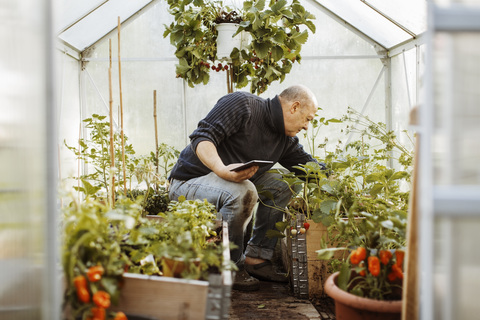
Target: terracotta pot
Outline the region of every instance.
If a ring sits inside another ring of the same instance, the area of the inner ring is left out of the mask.
[[[335,300],[335,304],[336,320],[401,320],[402,300],[392,301],[383,301],[360,297],[349,293],[339,288],[336,283],[339,272],[330,275],[325,284],[325,291],[331,298]]]

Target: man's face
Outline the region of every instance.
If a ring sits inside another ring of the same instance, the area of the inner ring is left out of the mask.
[[[317,110],[317,106],[313,104],[303,106],[302,107],[298,101],[292,104],[285,118],[285,134],[288,136],[293,137],[297,135],[302,129],[307,130],[309,124],[314,118]]]

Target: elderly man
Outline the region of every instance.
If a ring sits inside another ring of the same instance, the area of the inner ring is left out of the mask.
[[[279,181],[281,174],[267,171],[277,162],[287,170],[294,171],[294,166],[316,160],[304,150],[296,135],[303,129],[307,129],[310,121],[314,119],[318,107],[316,98],[308,88],[302,85],[296,85],[287,88],[272,99],[266,99],[244,92],[233,92],[221,98],[189,137],[191,142],[182,152],[170,176],[171,182],[169,192],[170,199],[175,200],[182,195],[189,199],[206,199],[215,206],[229,226],[229,240],[238,247],[231,251],[231,258],[239,268],[234,280],[233,288],[246,291],[259,289],[259,280],[288,282],[286,275],[277,272],[271,262],[277,239],[266,237],[266,231],[275,228],[275,223],[283,220],[283,211],[292,195],[286,183]],[[255,159],[273,161],[267,166],[254,166],[238,171],[231,171],[241,164]],[[252,217],[254,206],[261,200],[256,211],[252,235],[244,251],[245,230]],[[257,186],[273,195],[273,199],[257,193]]]

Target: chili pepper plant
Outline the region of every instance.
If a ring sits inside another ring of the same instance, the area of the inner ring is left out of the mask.
[[[340,288],[357,295],[380,300],[393,300],[401,298],[403,271],[403,257],[406,244],[406,233],[410,174],[413,154],[399,140],[393,132],[386,130],[385,124],[373,122],[349,107],[349,113],[343,120],[351,123],[347,127],[347,133],[355,132],[360,134],[360,139],[347,145],[346,149],[354,150],[349,154],[337,151],[327,154],[325,162],[332,175],[323,179],[320,189],[322,198],[313,216],[328,225],[330,244],[343,246],[327,248],[327,243],[321,243],[324,249],[317,251],[320,259],[331,259],[336,251],[344,251],[344,259],[340,259],[339,264],[340,273],[338,282]],[[367,144],[366,141],[373,141],[374,145]],[[396,162],[396,166],[389,166],[392,162]]]
[[[160,214],[163,220],[144,218],[140,201],[134,202],[127,198],[119,198],[112,209],[101,200],[88,196],[84,201],[73,200],[64,210],[62,252],[62,263],[65,279],[64,307],[66,316],[70,319],[83,318],[113,319],[118,314],[109,310],[109,306],[118,303],[124,272],[163,276],[165,271],[162,261],[167,256],[187,262],[188,268],[181,274],[182,278],[207,280],[209,272],[220,272],[228,268],[234,268],[233,262],[223,263],[222,255],[223,249],[219,234],[214,223],[216,211],[214,206],[205,201],[192,201],[181,199],[169,203],[168,210]]]

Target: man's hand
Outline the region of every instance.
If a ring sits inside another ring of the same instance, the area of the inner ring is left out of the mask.
[[[230,170],[243,164],[239,163],[232,164],[225,166],[219,156],[217,152],[216,148],[212,142],[208,141],[202,141],[197,145],[196,153],[199,158],[202,162],[207,167],[220,177],[226,180],[234,182],[240,182],[247,179],[251,178],[257,171],[259,167],[257,166],[253,166],[244,170],[235,172]]]
[[[253,166],[240,171],[229,171],[232,169],[241,165],[243,164],[241,163],[237,163],[235,164],[231,164],[227,166],[223,167],[225,168],[216,172],[215,172],[218,176],[226,180],[234,182],[240,182],[244,180],[246,180],[250,178],[258,171],[259,167],[260,166]]]

